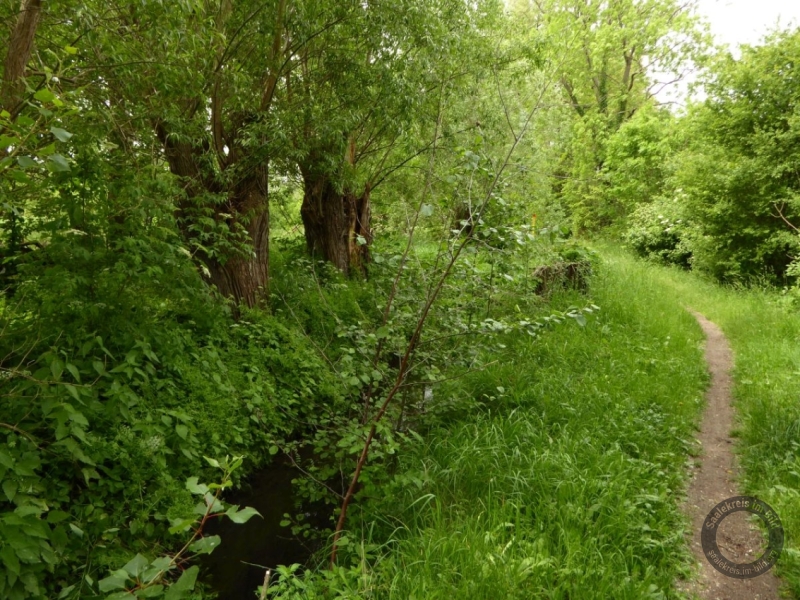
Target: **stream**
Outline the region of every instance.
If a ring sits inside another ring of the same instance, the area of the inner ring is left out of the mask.
[[[242,487],[225,496],[225,502],[255,508],[264,518],[254,517],[244,524],[236,524],[227,519],[215,519],[205,529],[209,535],[219,535],[222,541],[219,547],[202,561],[202,568],[206,575],[206,580],[218,594],[219,600],[250,600],[256,597],[257,588],[263,583],[265,568],[274,569],[277,565],[304,564],[314,552],[313,543],[293,536],[289,528],[279,526],[284,514],[296,512],[292,479],[298,477],[298,472],[293,466],[277,463],[253,473],[243,482]]]

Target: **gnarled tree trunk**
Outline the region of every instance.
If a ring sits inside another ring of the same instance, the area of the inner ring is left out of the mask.
[[[367,184],[362,194],[358,195],[349,191],[339,192],[327,176],[319,175],[304,171],[304,195],[301,211],[307,245],[309,252],[330,262],[346,274],[365,274],[369,258],[369,246],[372,240],[370,225],[371,208],[370,203],[370,189]]]
[[[14,118],[22,102],[24,87],[22,79],[25,75],[25,71],[32,52],[34,40],[41,13],[41,0],[22,0],[17,21],[11,33],[8,49],[4,62],[4,68],[2,80],[0,84],[0,108],[7,110]]]
[[[247,176],[232,183],[229,188],[223,189],[217,180],[204,174],[198,166],[197,156],[204,150],[171,136],[162,123],[156,123],[156,132],[164,147],[166,156],[171,172],[184,180],[186,194],[189,200],[186,206],[179,206],[179,211],[186,212],[193,199],[205,193],[226,194],[229,202],[215,207],[214,219],[225,220],[232,228],[238,223],[246,229],[251,244],[248,253],[235,252],[223,257],[205,255],[201,253],[199,257],[208,269],[208,280],[224,296],[251,307],[258,305],[269,295],[269,223],[268,166],[266,162],[251,169]],[[184,236],[190,238],[193,234],[184,227]]]
[[[264,176],[245,181],[232,195],[232,202],[238,214],[245,217],[244,224],[252,245],[252,254],[248,256],[234,255],[222,261],[214,257],[205,257],[204,262],[208,267],[210,275],[209,280],[223,296],[230,297],[251,307],[258,305],[268,296],[269,287],[269,213],[268,194],[266,186],[266,173]]]

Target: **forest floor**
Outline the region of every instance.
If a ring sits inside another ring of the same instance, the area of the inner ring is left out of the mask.
[[[707,393],[707,402],[698,437],[702,453],[694,467],[685,508],[692,521],[691,546],[699,568],[697,578],[684,587],[686,591],[704,600],[778,600],[779,581],[771,571],[753,579],[739,579],[726,576],[713,567],[704,554],[700,537],[706,517],[715,505],[726,499],[740,495],[738,481],[738,467],[733,450],[734,409],[732,405],[732,386],[733,354],[723,332],[713,323],[698,313],[694,313],[706,337],[705,356],[711,376],[711,384]],[[717,542],[722,553],[733,562],[739,564],[753,562],[762,554],[763,536],[759,529],[747,520],[748,513],[738,512],[728,517],[718,531]]]

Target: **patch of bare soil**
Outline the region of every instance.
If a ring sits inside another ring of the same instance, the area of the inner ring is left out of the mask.
[[[779,581],[771,571],[752,579],[738,579],[729,577],[715,570],[704,556],[701,541],[701,533],[704,521],[710,510],[721,501],[741,494],[737,487],[737,465],[732,451],[733,441],[730,434],[734,424],[731,392],[733,356],[725,336],[717,326],[698,313],[694,313],[706,336],[705,356],[711,376],[711,385],[707,393],[707,403],[698,438],[702,446],[702,453],[693,469],[685,510],[692,520],[691,547],[699,566],[696,579],[681,585],[682,590],[703,600],[778,600]],[[757,523],[753,523],[746,512],[731,514],[720,526],[717,535],[718,546],[726,557],[736,563],[750,563],[760,556],[766,543]]]

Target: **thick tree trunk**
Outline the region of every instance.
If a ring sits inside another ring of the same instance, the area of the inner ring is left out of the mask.
[[[222,261],[214,257],[206,257],[204,261],[208,267],[210,275],[209,280],[218,290],[220,294],[251,307],[261,304],[264,299],[268,297],[269,289],[269,211],[266,168],[262,168],[257,175],[242,182],[231,194],[231,207],[235,209],[236,219],[246,228],[251,244],[252,252],[245,256],[235,254]]]
[[[238,223],[246,229],[250,242],[249,253],[234,252],[225,257],[209,256],[198,256],[208,268],[208,280],[224,296],[251,307],[258,305],[269,295],[269,225],[268,164],[263,164],[251,169],[251,174],[232,185],[231,189],[222,189],[216,180],[203,176],[197,165],[197,148],[186,142],[178,141],[170,137],[162,124],[156,123],[156,131],[165,148],[165,154],[171,171],[184,179],[186,193],[190,200],[204,193],[227,193],[228,203],[216,207],[214,218],[227,221],[231,228]],[[184,236],[191,239],[192,233],[185,227]],[[184,211],[190,206],[181,206],[179,210]]]
[[[365,274],[369,258],[369,246],[372,240],[370,225],[371,210],[369,185],[360,196],[348,191],[340,194],[327,176],[316,176],[304,171],[304,195],[301,211],[307,245],[310,253],[332,263],[345,274]]]
[[[253,216],[247,228],[250,236],[253,241],[253,255],[249,257],[241,257],[237,256],[230,258],[223,263],[215,259],[205,259],[210,275],[209,279],[222,295],[243,303],[250,307],[258,305],[268,296],[269,274],[268,262],[269,256],[269,218],[268,209],[265,204],[264,210],[257,215]]]
[[[25,88],[22,79],[32,52],[34,40],[41,12],[41,0],[23,0],[20,4],[20,12],[10,37],[8,49],[4,62],[4,68],[2,80],[0,87],[0,108],[5,108],[14,118],[22,101],[22,95]]]

